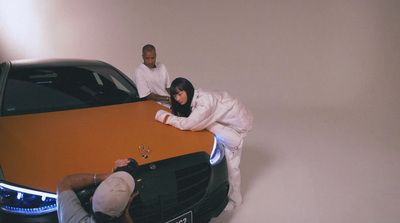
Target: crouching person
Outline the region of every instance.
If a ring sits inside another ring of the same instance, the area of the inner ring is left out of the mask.
[[[76,174],[64,177],[59,181],[57,189],[57,205],[58,219],[60,223],[97,222],[95,223],[108,222],[126,222],[132,223],[133,221],[129,213],[129,207],[133,199],[139,192],[134,193],[135,181],[132,175],[124,171],[117,171],[119,172],[100,174]],[[86,212],[75,192],[92,185],[96,185],[100,184],[96,189],[92,199],[93,216]],[[127,159],[122,160],[117,160],[115,163],[114,169],[128,165],[130,161]]]

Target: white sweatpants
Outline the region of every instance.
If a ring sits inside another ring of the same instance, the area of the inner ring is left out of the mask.
[[[242,152],[243,140],[247,133],[239,133],[232,128],[216,123],[207,128],[207,129],[215,134],[218,140],[224,147],[225,155],[227,162],[228,171],[230,188],[228,195],[231,203],[232,201],[234,206],[239,206],[242,202],[242,198],[240,190],[241,184],[241,180],[240,169],[239,169],[241,157]]]

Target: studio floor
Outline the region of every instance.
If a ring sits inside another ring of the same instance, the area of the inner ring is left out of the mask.
[[[357,111],[335,110],[276,110],[255,111],[256,121],[253,130],[246,138],[241,162],[243,205],[230,212],[223,212],[218,218],[212,219],[211,223],[233,223],[256,222],[285,223],[353,223],[357,222],[370,223],[382,222],[389,223],[400,222],[400,125],[395,113],[380,116],[379,113],[364,113]]]

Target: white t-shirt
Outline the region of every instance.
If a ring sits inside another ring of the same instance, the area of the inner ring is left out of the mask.
[[[170,81],[168,72],[164,64],[160,63],[156,63],[156,68],[151,68],[153,69],[148,68],[145,64],[141,64],[141,65],[137,67],[134,73],[133,80],[137,87],[140,98],[143,98],[147,96],[151,93],[154,93],[163,96],[169,96],[169,95],[166,89],[170,87]],[[164,103],[159,103],[164,105]]]

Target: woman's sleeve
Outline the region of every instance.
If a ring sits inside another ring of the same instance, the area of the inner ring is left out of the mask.
[[[192,112],[189,117],[180,117],[171,115],[168,119],[166,123],[182,130],[199,131],[205,129],[210,125],[218,120],[219,117],[216,117],[215,112],[217,108],[217,100],[211,95],[206,95],[201,98],[197,100],[196,106],[193,108]]]

